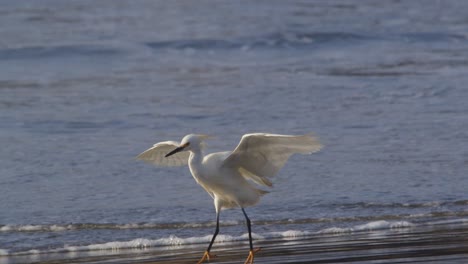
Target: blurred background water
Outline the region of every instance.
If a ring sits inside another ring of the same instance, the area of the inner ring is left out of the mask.
[[[157,168],[135,161],[135,156],[159,140],[179,140],[187,133],[203,133],[219,136],[209,142],[209,151],[231,150],[236,146],[242,134],[250,132],[293,134],[316,133],[325,145],[322,152],[309,156],[293,156],[275,180],[275,187],[258,206],[247,210],[254,223],[254,233],[260,235],[280,231],[319,232],[333,227],[346,228],[377,221],[412,224],[463,220],[467,218],[468,114],[468,26],[467,1],[128,1],[0,1],[0,250],[1,255],[30,254],[75,246],[85,246],[143,238],[152,241],[160,239],[202,237],[212,234],[215,215],[211,199],[193,180],[187,168]],[[237,236],[246,232],[240,210],[222,212],[223,234]]]

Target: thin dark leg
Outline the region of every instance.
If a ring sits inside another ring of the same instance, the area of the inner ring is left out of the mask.
[[[219,212],[217,212],[216,215],[216,228],[214,234],[210,243],[206,251],[209,252],[210,252],[212,246],[215,240],[215,239],[219,232]]]
[[[212,255],[209,253],[217,235],[218,235],[219,231],[219,211],[217,208],[216,213],[216,228],[211,241],[207,249],[202,257],[197,263],[198,264],[204,263],[206,259],[207,260],[209,261],[210,259],[215,257],[216,256]]]
[[[251,232],[251,224],[250,220],[247,215],[244,209],[245,208],[241,208],[244,215],[245,216],[248,230],[249,236],[250,250],[253,251],[253,246]]]

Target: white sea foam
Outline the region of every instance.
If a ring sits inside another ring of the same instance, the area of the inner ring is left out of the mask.
[[[125,224],[103,223],[83,223],[73,224],[57,225],[59,224],[45,225],[0,225],[0,232],[58,232],[70,230],[95,229],[160,229],[193,228],[200,228],[216,226],[214,222],[206,222],[204,223],[131,223]],[[221,221],[221,226],[229,226],[238,225],[240,221]]]
[[[72,225],[5,225],[0,227],[0,232],[34,232],[43,231],[56,232],[76,229],[76,227]]]
[[[210,234],[205,236],[183,238],[172,235],[166,238],[154,239],[139,238],[128,241],[113,241],[105,243],[94,244],[78,246],[65,246],[62,248],[42,250],[32,250],[20,252],[10,252],[6,250],[0,250],[0,255],[31,255],[49,253],[68,253],[84,251],[99,251],[110,250],[133,249],[142,249],[163,246],[177,246],[190,245],[204,243],[208,243],[213,236]],[[290,239],[318,234],[350,233],[357,231],[367,231],[383,229],[389,229],[410,227],[414,224],[404,221],[396,221],[392,222],[380,220],[382,221],[375,221],[349,228],[345,228],[335,227],[324,229],[318,232],[314,232],[299,230],[289,230],[281,232],[271,232],[262,234],[252,233],[253,240],[278,239]],[[217,236],[216,243],[243,241],[248,242],[248,234],[237,236],[225,235],[221,234]],[[24,227],[29,230],[37,230],[38,226]],[[9,229],[5,225],[3,229]]]
[[[0,249],[0,256],[8,256],[9,255],[9,251],[5,249]]]
[[[354,230],[359,231],[367,231],[385,229],[404,228],[413,226],[414,224],[411,223],[406,221],[401,221],[391,222],[383,220],[379,220],[381,221],[375,221],[365,224],[354,227]]]
[[[334,227],[328,228],[321,230],[316,233],[323,234],[329,234],[350,233],[360,231],[367,231],[387,229],[391,229],[406,228],[414,226],[414,224],[406,221],[391,221],[379,220],[356,226],[347,228]]]
[[[195,237],[181,238],[173,235],[165,238],[151,240],[151,239],[140,238],[128,241],[111,241],[111,242],[95,244],[79,246],[66,246],[62,248],[43,250],[32,250],[20,252],[9,252],[5,250],[0,251],[0,255],[29,255],[51,253],[61,253],[85,251],[100,251],[109,250],[132,249],[142,249],[161,246],[176,246],[198,244],[203,243],[207,243],[211,240],[212,236],[211,234],[205,236]],[[263,240],[269,238],[290,238],[304,236],[310,234],[310,232],[293,230],[282,232],[274,232],[263,234],[252,233],[253,240]],[[221,234],[217,236],[216,243],[230,242],[243,241],[248,242],[248,234],[246,233],[239,236],[223,235]]]
[[[290,238],[303,237],[307,236],[311,234],[311,232],[307,231],[289,230],[288,231],[280,232],[272,232],[270,238]]]
[[[321,234],[334,234],[349,233],[353,232],[353,229],[351,228],[347,228],[331,227],[332,228],[327,228],[319,231],[316,233]]]

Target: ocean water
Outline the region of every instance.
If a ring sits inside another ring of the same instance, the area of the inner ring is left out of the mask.
[[[0,1],[0,235],[0,263],[36,262],[56,258],[55,254],[71,259],[80,254],[108,255],[124,249],[138,250],[208,244],[214,229],[215,212],[210,196],[196,184],[187,168],[157,168],[135,160],[135,156],[157,142],[180,139],[187,133],[203,133],[217,136],[208,142],[208,152],[234,149],[243,134],[253,132],[292,134],[316,133],[326,147],[321,152],[308,156],[294,155],[274,180],[274,187],[256,207],[247,208],[256,241],[336,234],[346,235],[362,231],[407,229],[449,223],[466,225],[468,217],[468,103],[468,26],[467,1],[111,1]],[[214,249],[226,242],[246,243],[247,232],[241,210],[228,210],[221,213],[221,231]]]

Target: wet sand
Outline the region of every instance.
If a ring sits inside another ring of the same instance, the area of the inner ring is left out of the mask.
[[[396,229],[334,234],[319,234],[302,238],[255,241],[256,246],[261,247],[261,251],[256,254],[255,263],[468,263],[468,226],[465,222],[455,224],[445,224]],[[196,263],[202,255],[206,245],[187,246],[120,251],[76,253],[51,256],[40,256],[41,260],[34,263],[168,263]],[[211,253],[218,255],[208,263],[243,263],[248,253],[248,243],[215,243]],[[20,263],[20,258],[10,262],[0,261],[0,263]]]

